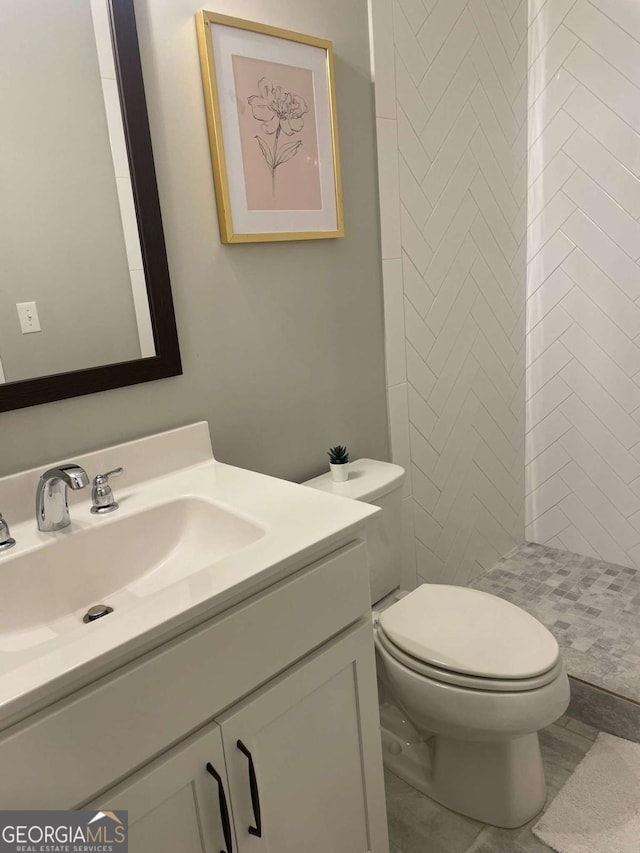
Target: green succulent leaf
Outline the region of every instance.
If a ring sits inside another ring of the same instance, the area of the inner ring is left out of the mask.
[[[345,464],[349,462],[349,454],[346,446],[338,445],[329,449],[328,454],[331,464]]]

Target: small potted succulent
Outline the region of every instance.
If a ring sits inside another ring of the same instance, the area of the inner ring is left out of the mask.
[[[338,445],[329,449],[328,454],[330,461],[330,468],[333,481],[338,482],[344,482],[348,480],[349,472],[349,453],[345,446]]]

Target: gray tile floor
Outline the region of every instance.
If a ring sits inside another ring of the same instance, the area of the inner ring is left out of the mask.
[[[391,853],[542,853],[551,849],[532,834],[530,827],[538,821],[538,817],[521,829],[507,830],[490,827],[450,811],[417,791],[386,770],[385,775]],[[591,746],[597,735],[597,730],[564,716],[559,722],[541,732],[540,737],[548,789],[547,807]]]
[[[520,606],[536,617],[552,631],[558,640],[569,674],[619,695],[640,702],[640,571],[540,545],[526,543],[515,548],[486,573],[473,581],[471,586],[493,593]]]

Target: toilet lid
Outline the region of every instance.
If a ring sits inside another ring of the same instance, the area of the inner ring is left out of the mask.
[[[502,599],[479,590],[447,585],[424,584],[379,615],[379,623],[386,635],[401,649],[421,661],[441,668],[476,677],[507,679],[521,679],[530,678],[550,670],[559,660],[559,647],[553,635],[536,619],[520,608]]]

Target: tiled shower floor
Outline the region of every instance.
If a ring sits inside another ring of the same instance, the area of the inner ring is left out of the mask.
[[[640,571],[607,563],[579,555],[535,544],[526,543],[515,548],[490,570],[472,582],[471,586],[493,593],[518,605],[536,617],[551,630],[558,640],[568,672],[573,676],[640,703]]]

